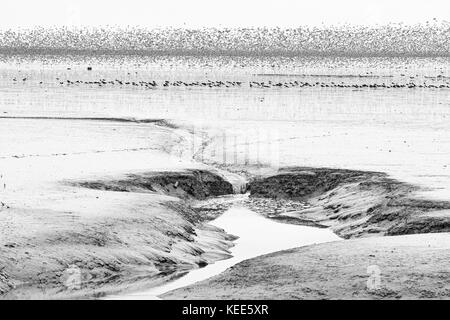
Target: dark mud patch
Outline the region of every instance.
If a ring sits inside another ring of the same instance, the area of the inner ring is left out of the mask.
[[[118,179],[77,182],[69,183],[72,185],[99,190],[125,192],[150,192],[173,196],[183,199],[192,199],[203,200],[210,197],[215,197],[229,194],[233,194],[233,185],[220,175],[204,170],[187,170],[182,172],[154,172],[139,174],[129,174],[122,178]]]
[[[289,221],[307,222],[330,227],[339,235],[345,238],[359,237],[371,235],[391,235],[444,232],[450,231],[450,202],[442,201],[436,201],[414,198],[414,192],[420,188],[389,178],[385,173],[323,168],[301,168],[283,168],[273,175],[256,177],[250,182],[249,187],[251,198],[260,198],[280,200],[305,201],[310,205],[306,208],[284,212],[275,212],[276,217]]]
[[[356,182],[369,183],[370,178],[375,177],[385,178],[386,174],[375,172],[368,172],[322,168],[317,169],[309,168],[288,168],[279,170],[279,173],[267,177],[256,179],[250,183],[249,189],[252,197],[258,197],[278,199],[301,200],[306,200],[324,193],[333,189],[342,184]]]

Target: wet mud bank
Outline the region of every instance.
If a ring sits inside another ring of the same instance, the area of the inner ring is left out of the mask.
[[[33,226],[33,230],[24,229],[17,234],[4,233],[4,242],[0,248],[0,299],[31,298],[77,298],[101,296],[150,288],[181,277],[190,271],[229,257],[235,237],[208,223],[219,216],[234,204],[233,193],[247,191],[251,196],[242,202],[244,206],[268,218],[286,223],[328,228],[343,238],[398,235],[417,233],[449,232],[450,203],[414,198],[417,187],[394,180],[383,173],[333,169],[296,167],[260,174],[246,173],[250,181],[246,186],[245,180],[231,179],[217,170],[189,169],[178,171],[134,173],[111,177],[59,182],[62,187],[77,194],[76,208],[90,207],[95,201],[108,204],[100,213],[95,205],[90,209],[95,213],[79,211],[47,211],[36,214],[36,210],[12,207],[2,210],[1,214],[15,217],[9,220],[11,230],[21,230],[20,226]],[[205,283],[208,288],[199,296],[191,295],[191,287],[179,291],[181,295],[168,293],[167,297],[213,297],[223,286],[223,297],[238,298],[228,290],[237,280],[252,275],[260,277],[253,264],[270,259],[273,255],[243,261],[224,273]],[[309,262],[313,271],[337,248],[347,255],[349,246],[345,242],[338,246],[333,243],[327,244],[323,252]],[[321,298],[328,289],[313,289],[321,285],[319,280],[301,292],[294,288],[285,294],[297,293],[286,298],[304,297]],[[300,260],[295,258],[296,250],[315,250],[315,245],[278,254],[296,269]],[[75,291],[67,283],[70,270],[79,272],[81,281]],[[289,284],[294,277],[287,272],[274,272],[272,277],[285,277],[279,281]],[[372,243],[361,243],[361,251],[372,257]],[[274,298],[263,290],[257,295],[248,296]],[[336,273],[323,265],[324,270],[317,274]],[[394,263],[399,257],[390,254],[386,259]],[[349,277],[362,272],[357,268],[349,271]],[[397,289],[390,289],[386,297],[394,297]],[[386,236],[393,249],[397,240]],[[332,298],[341,294],[332,292],[325,297]],[[268,283],[269,278],[251,285]],[[247,297],[245,289],[239,297]],[[268,266],[278,265],[269,260]],[[236,278],[233,270],[240,272]],[[215,283],[217,277],[222,283]]]
[[[281,251],[246,260],[236,265],[217,276],[187,287],[168,292],[161,298],[168,299],[266,299],[270,300],[333,299],[450,299],[450,294],[448,260],[450,256],[450,233],[445,233],[361,238],[313,245]]]
[[[280,211],[272,217],[293,222],[315,223],[324,227],[329,227],[338,235],[345,238],[363,237],[373,235],[397,235],[423,233],[450,232],[450,202],[444,201],[437,201],[415,198],[415,192],[420,188],[390,178],[385,173],[322,168],[308,168],[297,167],[281,169],[269,175],[255,176],[249,184],[251,199],[270,199],[278,201],[292,201],[307,202],[308,206],[304,208]]]
[[[76,182],[71,184],[86,188],[109,191],[128,192],[150,192],[173,196],[183,199],[203,200],[209,197],[214,197],[233,193],[233,185],[218,174],[204,170],[193,170],[178,172],[152,172],[140,174],[130,174],[118,179],[90,181]]]
[[[203,268],[191,271],[187,275],[158,287],[154,287],[140,292],[134,292],[129,294],[112,296],[106,298],[117,299],[156,299],[170,291],[194,285],[202,281],[219,275],[242,261],[263,255],[312,244],[324,243],[332,241],[343,241],[330,230],[320,229],[312,227],[280,223],[264,217],[242,206],[242,201],[248,197],[248,194],[233,197],[236,204],[215,220],[210,223],[213,225],[219,227],[238,237],[231,251],[232,258],[216,262]]]
[[[432,201],[417,197],[418,187],[394,180],[384,173],[334,169],[295,167],[274,171],[249,170],[249,205],[253,206],[253,210],[270,218],[289,223],[320,226],[328,228],[347,240],[305,246],[264,255],[242,261],[216,276],[163,294],[162,299],[380,299],[450,299],[448,262],[450,249],[450,203],[445,201]]]
[[[187,170],[178,172],[153,172],[141,174],[130,174],[114,179],[97,179],[86,181],[63,181],[60,185],[74,193],[78,210],[69,211],[41,210],[38,215],[35,209],[13,208],[2,210],[1,214],[10,216],[8,229],[17,231],[3,233],[0,251],[0,299],[78,298],[99,296],[154,286],[178,277],[192,270],[229,257],[235,237],[226,233],[221,229],[207,223],[212,218],[220,214],[220,210],[213,215],[206,215],[200,204],[205,200],[214,197],[233,193],[233,185],[220,175],[206,170]],[[27,230],[31,225],[33,230]]]

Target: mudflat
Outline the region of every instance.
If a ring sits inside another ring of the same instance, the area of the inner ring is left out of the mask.
[[[2,149],[0,161],[2,179],[0,217],[0,295],[5,299],[75,298],[101,296],[105,294],[158,284],[193,269],[228,257],[233,238],[222,230],[206,223],[208,218],[192,208],[188,202],[210,196],[232,193],[234,188],[217,170],[179,157],[174,157],[164,150],[171,150],[177,137],[182,140],[174,128],[147,123],[140,124],[112,120],[22,119],[2,119],[3,141],[12,140],[11,147]],[[75,289],[68,282],[73,272],[78,272],[80,281]],[[23,127],[27,127],[27,134],[23,134]]]
[[[448,262],[450,258],[450,233],[428,234],[363,238],[308,246],[262,256],[239,263],[218,276],[191,286],[170,292],[162,296],[165,299],[369,299],[450,299],[450,272]]]
[[[323,168],[281,168],[250,178],[249,189],[252,208],[268,218],[287,223],[305,224],[329,228],[342,237],[350,240],[320,244],[269,254],[244,261],[230,268],[225,272],[208,280],[161,295],[166,299],[389,299],[450,299],[450,269],[447,261],[450,256],[450,204],[445,201],[416,199],[419,187],[395,180],[382,173]],[[292,205],[300,201],[307,203],[305,207]],[[246,174],[252,177],[252,169]]]
[[[0,180],[0,298],[50,298],[97,297],[107,294],[144,290],[229,256],[234,237],[208,223],[224,211],[195,203],[216,195],[245,192],[248,179],[249,209],[276,221],[330,229],[346,241],[289,250],[247,260],[212,279],[162,297],[296,298],[448,298],[448,259],[450,160],[447,58],[407,59],[372,59],[344,58],[337,69],[333,58],[269,58],[265,59],[212,58],[212,69],[205,71],[203,58],[178,58],[108,57],[101,55],[90,61],[91,70],[87,71],[86,59],[35,57],[2,57],[0,87]],[[75,268],[83,275],[80,290],[68,290],[66,278]],[[200,66],[192,73],[191,62]],[[373,279],[372,290],[366,283]]]

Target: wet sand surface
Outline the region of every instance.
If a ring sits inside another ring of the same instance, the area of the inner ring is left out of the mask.
[[[165,299],[264,299],[272,300],[287,299],[450,299],[450,274],[448,266],[450,243],[449,233],[443,234],[427,234],[410,236],[376,237],[335,242],[303,247],[262,256],[242,262],[218,276],[191,286],[171,292],[161,297]]]
[[[172,193],[176,183],[171,183],[170,190],[123,192],[74,187],[66,182],[120,180],[128,175],[152,172],[178,172],[189,169],[215,170],[219,168],[244,174],[251,167],[254,176],[270,174],[282,167],[299,166],[342,168],[385,172],[394,179],[421,187],[414,191],[414,198],[448,201],[450,192],[450,129],[447,124],[450,114],[450,91],[446,87],[449,75],[447,58],[405,59],[344,59],[338,64],[326,58],[299,60],[248,60],[224,59],[186,63],[189,59],[168,58],[150,62],[133,58],[119,60],[107,57],[62,59],[57,63],[47,57],[33,59],[2,57],[0,85],[0,149],[2,250],[1,291],[7,292],[39,274],[44,285],[37,289],[15,291],[18,297],[66,296],[68,292],[61,291],[61,275],[69,265],[78,264],[83,267],[102,251],[104,256],[84,269],[91,270],[102,264],[106,266],[99,277],[102,289],[96,290],[96,282],[78,295],[131,290],[128,280],[118,285],[106,277],[121,275],[125,269],[117,266],[144,266],[137,286],[143,289],[155,285],[150,275],[160,274],[163,268],[153,266],[173,258],[181,270],[185,264],[188,270],[208,262],[227,257],[232,238],[206,224],[191,220],[190,208],[167,208],[166,202],[179,201]],[[175,219],[177,231],[204,228],[210,235],[196,238],[192,231],[186,232],[196,239],[194,250],[186,240],[176,241],[182,249],[172,249],[174,235],[167,235],[167,222]],[[164,81],[243,81],[241,86],[163,86]],[[249,86],[253,82],[299,82],[320,83],[312,87],[270,87]],[[375,83],[388,83],[427,85],[422,87],[379,88],[361,87]],[[214,253],[201,259],[193,252],[207,248]],[[112,227],[110,236],[98,235],[98,228]],[[151,119],[149,123],[124,121],[120,119]],[[143,82],[158,81],[157,88],[148,88]],[[109,225],[110,214],[121,221],[116,225]],[[135,228],[145,220],[145,230],[136,233]],[[412,235],[411,246],[417,246],[417,255],[422,250]],[[115,239],[113,228],[122,228],[123,232]],[[72,256],[74,246],[82,249],[79,256]],[[55,236],[59,247],[47,246]],[[70,117],[70,120],[47,119],[52,117]],[[75,229],[77,236],[62,236]],[[368,75],[372,77],[347,77],[343,75]],[[148,206],[152,207],[152,219],[148,217]],[[46,281],[56,288],[48,291]],[[336,87],[331,83],[347,85],[351,87]],[[169,122],[150,123],[162,118]],[[228,173],[235,181],[242,179]],[[115,83],[104,84],[102,78]]]
[[[331,167],[385,172],[397,179],[434,189],[425,196],[444,199],[450,190],[449,135],[447,122],[450,116],[450,90],[439,86],[449,84],[448,58],[304,58],[269,57],[256,59],[233,57],[133,57],[120,56],[76,57],[62,59],[50,56],[32,59],[25,57],[11,58],[3,57],[1,81],[0,116],[9,117],[23,116],[90,117],[156,119],[168,119],[180,122],[194,132],[206,132],[213,137],[197,160],[210,160],[221,164],[268,163],[279,167],[292,166]],[[415,88],[379,88],[361,87],[373,84],[392,83],[415,84]],[[274,84],[294,81],[314,84],[314,87],[279,87]],[[249,86],[254,82],[268,84],[269,80],[274,85],[270,88]],[[216,86],[188,85],[188,83],[222,83]],[[332,83],[358,87],[331,87]],[[196,144],[205,143],[199,133]],[[227,83],[243,82],[238,86]],[[72,84],[66,81],[84,81]],[[171,86],[163,86],[167,80]],[[8,143],[2,149],[11,148]],[[155,82],[155,87],[146,85]],[[88,64],[93,71],[87,71]]]
[[[174,149],[182,149],[185,133],[153,124],[141,124],[106,121],[91,121],[2,119],[2,153],[0,161],[2,186],[0,196],[2,203],[0,211],[1,225],[1,253],[2,275],[1,290],[6,298],[59,298],[93,296],[161,282],[169,279],[172,274],[227,257],[232,238],[220,230],[201,222],[205,219],[197,214],[174,193],[158,183],[139,185],[124,193],[80,186],[83,182],[129,179],[130,173],[145,180],[176,172],[181,178],[192,170],[213,169],[185,158]],[[67,290],[65,272],[75,264],[82,274],[82,290]],[[232,192],[231,183],[228,192]]]
[[[218,218],[211,222],[212,225],[224,229],[228,233],[232,234],[238,238],[234,241],[234,245],[230,250],[231,257],[196,270],[191,271],[179,279],[164,284],[146,291],[137,292],[125,295],[119,295],[107,297],[111,299],[159,299],[159,296],[176,289],[188,286],[217,275],[240,262],[244,260],[249,259],[265,254],[292,248],[314,244],[340,240],[340,238],[328,230],[296,225],[290,225],[272,221],[261,216],[237,204],[235,205]]]

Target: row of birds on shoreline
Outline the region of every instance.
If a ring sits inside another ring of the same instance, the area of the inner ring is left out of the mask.
[[[450,83],[430,84],[425,82],[418,84],[412,82],[404,83],[398,83],[392,82],[388,83],[354,84],[347,84],[343,82],[324,82],[288,81],[281,82],[277,81],[212,81],[212,80],[188,82],[182,81],[170,81],[166,80],[158,83],[154,80],[150,81],[128,81],[116,79],[114,80],[101,79],[93,81],[75,80],[63,80],[56,78],[57,84],[69,86],[84,85],[96,86],[101,87],[110,85],[117,86],[125,86],[138,87],[148,89],[153,89],[159,87],[167,88],[170,87],[183,87],[187,88],[198,87],[221,88],[247,87],[252,88],[302,88],[309,87],[332,88],[351,88],[355,89],[374,88],[407,88],[411,89],[420,88],[426,88],[441,89],[450,88]],[[28,78],[24,78],[20,81],[27,82]],[[42,85],[45,83],[41,80],[38,84]],[[17,77],[12,80],[18,82]]]

